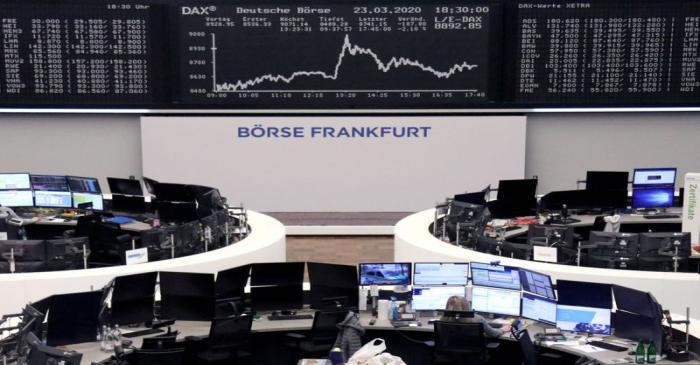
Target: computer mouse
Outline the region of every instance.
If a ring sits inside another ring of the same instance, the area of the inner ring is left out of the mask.
[[[377,319],[373,318],[369,321],[369,325],[373,326],[376,322],[376,320]]]

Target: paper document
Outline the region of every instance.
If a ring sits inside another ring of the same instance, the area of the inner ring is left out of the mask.
[[[590,345],[579,345],[575,346],[570,346],[571,349],[585,353],[592,353],[597,352],[606,351],[606,349],[600,348]]]

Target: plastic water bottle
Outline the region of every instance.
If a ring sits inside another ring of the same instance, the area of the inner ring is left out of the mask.
[[[635,363],[638,364],[644,364],[645,360],[645,351],[643,341],[640,339],[637,346],[635,353]]]
[[[152,222],[152,227],[155,228],[160,227],[161,224],[159,215],[159,211],[156,209],[154,214],[154,218]]]
[[[100,344],[100,348],[102,351],[106,351],[107,347],[106,341],[107,331],[107,326],[105,325],[103,325],[100,332],[98,332]]]
[[[648,364],[655,364],[656,362],[656,349],[654,341],[650,339],[649,341],[649,345],[647,351],[647,358],[646,360]]]
[[[390,315],[391,320],[398,320],[400,316],[399,314],[399,310],[397,302],[395,297],[391,297],[391,301],[390,310],[391,310]]]
[[[121,345],[122,341],[122,333],[119,327],[119,325],[115,325],[114,332],[115,342]]]

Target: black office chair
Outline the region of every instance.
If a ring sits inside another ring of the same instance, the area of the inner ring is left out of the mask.
[[[172,349],[154,350],[134,349],[133,362],[129,362],[129,364],[140,365],[185,365],[185,348],[174,348]]]
[[[434,364],[457,365],[485,365],[488,360],[488,355],[487,346],[482,323],[464,323],[439,321],[434,323],[435,336],[434,351]]]
[[[239,360],[252,356],[249,352],[243,351],[242,348],[248,340],[251,332],[253,317],[252,315],[240,315],[213,319],[211,324],[209,336],[205,338],[190,336],[186,338],[194,356],[194,363],[201,364],[238,364]]]
[[[332,348],[338,334],[338,329],[337,324],[343,321],[347,315],[348,311],[338,310],[340,311],[316,311],[310,333],[306,335],[290,333],[286,336],[294,341],[289,345],[297,350],[298,358],[311,358],[326,355]]]
[[[557,364],[562,357],[553,353],[543,353],[539,354],[529,335],[528,330],[517,331],[514,327],[511,330],[512,335],[518,342],[523,358],[522,365],[541,365],[547,363]]]
[[[528,244],[517,243],[506,241],[504,241],[501,246],[501,252],[502,256],[520,259],[527,260],[532,259],[533,255],[533,247]]]

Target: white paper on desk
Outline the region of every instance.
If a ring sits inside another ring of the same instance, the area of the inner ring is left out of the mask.
[[[8,233],[6,232],[0,232],[0,240],[4,240],[2,241],[8,240]]]
[[[547,346],[559,345],[564,346],[579,346],[581,342],[577,341],[547,341],[543,343]]]
[[[580,352],[587,353],[591,353],[605,351],[607,350],[600,348],[590,345],[578,345],[576,346],[570,346],[569,348]]]

